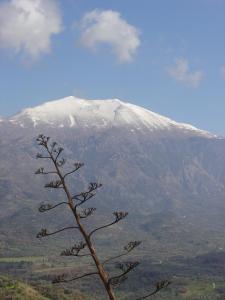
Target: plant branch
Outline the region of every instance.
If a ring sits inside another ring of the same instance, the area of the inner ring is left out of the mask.
[[[55,205],[47,204],[41,204],[39,208],[39,212],[43,212],[48,211],[57,207],[64,204],[67,205],[69,204],[66,202],[61,202]]]
[[[78,227],[76,226],[68,226],[70,227],[66,227],[61,229],[54,232],[48,233],[47,229],[44,228],[42,229],[41,230],[36,236],[38,238],[40,238],[56,234],[65,230],[72,229],[78,229]]]
[[[83,275],[79,276],[69,279],[65,279],[65,274],[60,275],[53,279],[52,283],[54,284],[59,283],[64,283],[73,281],[89,276],[95,275],[99,275],[99,273],[97,272],[90,272],[92,273],[87,273]]]
[[[119,258],[123,256],[128,255],[128,253],[132,251],[141,244],[141,241],[132,241],[130,242],[125,246],[124,247],[125,252],[113,257],[111,257],[102,262],[102,266],[103,265],[115,259]]]
[[[38,153],[36,156],[37,159],[41,159],[39,158],[44,159],[51,159],[51,157],[49,156],[43,156],[42,154]]]
[[[84,164],[84,163],[77,162],[75,163],[74,164],[75,168],[71,171],[64,174],[63,178],[65,179],[68,175],[72,174],[78,170],[85,165]]]
[[[61,147],[60,146],[57,150],[53,150],[53,152],[57,153],[56,154],[55,158],[54,159],[56,163],[59,156],[62,152],[64,149]]]
[[[48,183],[46,183],[44,187],[47,188],[57,189],[58,188],[63,188],[63,184],[61,180],[54,180],[56,181],[51,181]]]
[[[82,241],[76,244],[72,247],[61,252],[61,256],[75,256],[79,257],[90,256],[90,252],[89,254],[79,254],[82,250],[86,248],[87,244]]]
[[[135,299],[136,300],[143,300],[148,298],[156,294],[163,289],[167,287],[171,284],[171,282],[166,280],[162,280],[164,281],[157,282],[156,285],[155,290],[152,292],[146,295]]]
[[[51,174],[57,174],[57,172],[55,171],[51,171],[45,172],[43,167],[42,167],[38,169],[37,170],[35,173],[36,174],[42,174],[46,175]]]
[[[91,231],[88,236],[89,236],[89,238],[96,232],[100,230],[111,226],[117,223],[121,220],[125,218],[128,214],[127,212],[115,212],[113,213],[116,218],[115,220],[110,223],[107,224],[99,227]]]
[[[76,208],[92,198],[94,195],[95,197],[95,191],[103,185],[100,183],[90,183],[87,191],[79,193],[79,194],[73,196],[72,199],[75,200],[79,201],[80,202],[76,204],[75,207]]]
[[[121,263],[117,264],[117,267],[123,271],[122,273],[116,276],[110,278],[109,281],[112,285],[116,285],[120,283],[120,280],[124,278],[125,277],[126,279],[126,275],[135,268],[139,265],[139,262],[124,262],[126,263]]]
[[[90,208],[86,208],[81,211],[78,212],[78,214],[79,218],[84,219],[92,215],[96,209],[97,208],[91,207]]]

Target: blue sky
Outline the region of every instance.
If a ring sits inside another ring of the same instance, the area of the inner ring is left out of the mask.
[[[99,0],[0,0],[0,91],[0,116],[10,116],[24,108],[37,105],[46,101],[72,95],[90,99],[119,98],[147,108],[176,120],[192,124],[198,127],[225,136],[225,0],[125,0],[121,1]]]

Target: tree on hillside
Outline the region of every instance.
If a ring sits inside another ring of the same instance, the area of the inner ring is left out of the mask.
[[[63,148],[58,146],[57,142],[51,142],[50,138],[41,134],[37,139],[37,143],[42,149],[42,153],[37,153],[37,158],[50,161],[52,166],[52,170],[45,170],[44,166],[37,170],[35,174],[49,175],[54,176],[54,179],[45,184],[45,188],[52,189],[62,189],[65,194],[65,198],[62,202],[53,204],[45,203],[40,205],[39,210],[42,213],[56,208],[60,206],[67,206],[72,213],[74,220],[74,226],[65,227],[50,233],[46,228],[42,228],[40,232],[37,234],[37,238],[43,238],[49,236],[54,235],[63,231],[73,229],[79,232],[83,239],[73,245],[73,247],[66,249],[61,253],[62,256],[79,257],[84,257],[88,256],[94,263],[95,267],[95,271],[82,274],[69,278],[64,274],[60,274],[53,279],[53,283],[64,283],[73,281],[90,276],[98,276],[102,282],[109,299],[113,300],[117,299],[113,290],[126,279],[129,273],[137,267],[139,263],[138,261],[128,261],[116,262],[115,266],[118,270],[117,274],[112,276],[107,272],[105,267],[107,264],[117,260],[128,254],[140,245],[141,241],[131,241],[125,246],[120,254],[106,259],[102,259],[97,252],[94,245],[94,236],[99,231],[110,227],[118,223],[127,217],[128,213],[123,211],[117,211],[113,212],[113,220],[106,224],[92,229],[92,230],[86,228],[83,221],[89,217],[95,212],[96,208],[83,206],[95,196],[96,192],[102,185],[101,183],[91,182],[86,190],[77,194],[73,194],[69,188],[67,179],[82,167],[84,163],[76,162],[73,164],[72,169],[66,172],[64,172],[66,161],[62,156]],[[156,283],[154,290],[146,295],[135,300],[145,299],[157,293],[161,290],[169,285],[169,281],[164,280]]]

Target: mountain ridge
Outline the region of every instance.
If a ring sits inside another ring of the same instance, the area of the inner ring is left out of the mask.
[[[116,238],[116,231],[120,230],[120,241],[124,243],[128,237],[135,239],[139,236],[146,241],[146,248],[152,249],[154,255],[168,256],[180,253],[190,254],[217,250],[224,245],[225,209],[225,140],[191,130],[185,130],[179,126],[170,126],[171,130],[164,129],[150,130],[144,125],[138,130],[139,123],[134,125],[85,127],[84,123],[70,127],[71,121],[67,122],[67,127],[59,127],[61,120],[54,126],[48,123],[34,124],[22,115],[17,119],[0,122],[0,203],[1,207],[0,218],[0,255],[22,253],[25,246],[27,253],[38,253],[42,246],[35,241],[35,234],[40,230],[40,226],[47,227],[53,230],[70,224],[70,220],[64,211],[57,211],[55,218],[37,214],[40,202],[55,203],[62,200],[62,194],[49,193],[43,190],[47,178],[39,177],[34,175],[35,170],[46,163],[35,159],[38,150],[35,138],[41,133],[49,136],[65,148],[66,168],[73,165],[74,160],[84,162],[85,166],[80,171],[78,175],[70,181],[73,192],[85,190],[88,182],[102,182],[103,188],[91,204],[99,209],[101,216],[108,220],[112,211],[119,210],[129,211],[130,217],[125,224],[110,233]],[[112,100],[110,104],[116,107],[122,104],[118,101]],[[102,222],[97,216],[93,216],[98,224]],[[26,126],[22,126],[17,121],[23,121]],[[63,246],[66,239],[59,242]],[[165,246],[162,251],[162,239]],[[67,117],[72,111],[67,110]]]
[[[7,119],[10,123],[22,126],[37,126],[43,124],[64,128],[81,127],[85,128],[95,126],[101,128],[115,126],[133,126],[134,129],[146,128],[151,131],[160,130],[169,130],[174,129],[183,130],[210,137],[216,137],[216,135],[204,130],[199,129],[189,124],[178,122],[142,107],[116,99],[92,100],[87,100],[70,96],[60,99],[46,102],[33,108],[26,108],[19,113]]]

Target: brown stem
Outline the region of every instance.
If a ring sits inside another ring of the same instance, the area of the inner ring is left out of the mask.
[[[102,281],[106,291],[110,300],[116,300],[116,298],[112,288],[107,274],[104,268],[99,259],[95,249],[90,239],[90,238],[83,225],[81,224],[80,219],[77,213],[76,208],[73,203],[72,197],[67,186],[65,182],[64,177],[61,173],[59,168],[57,164],[57,158],[55,159],[52,154],[49,150],[47,145],[47,147],[46,148],[53,162],[58,175],[62,183],[63,188],[66,194],[68,200],[68,204],[73,214],[79,229],[86,243],[99,274],[100,278]]]

